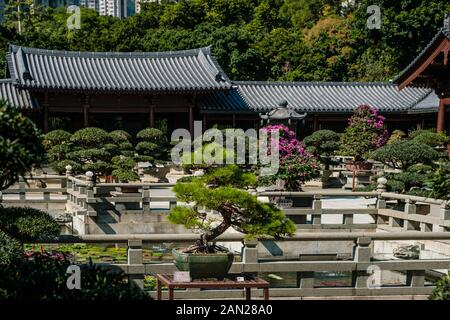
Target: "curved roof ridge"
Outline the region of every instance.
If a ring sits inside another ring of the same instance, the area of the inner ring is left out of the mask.
[[[238,85],[269,85],[292,86],[345,86],[375,86],[379,85],[388,86],[397,86],[391,82],[360,82],[356,81],[350,82],[326,81],[232,81],[233,84]]]
[[[24,53],[31,54],[54,56],[97,58],[141,58],[145,57],[152,58],[177,57],[192,56],[197,56],[201,50],[202,54],[211,55],[211,46],[204,47],[184,50],[170,51],[158,51],[150,52],[144,51],[126,52],[104,51],[79,51],[59,50],[55,50],[36,48],[22,46],[11,44],[9,46],[9,52],[17,53],[21,49]]]

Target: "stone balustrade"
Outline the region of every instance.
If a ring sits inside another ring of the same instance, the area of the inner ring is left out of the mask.
[[[278,242],[289,241],[354,241],[353,259],[344,261],[266,261],[259,258],[257,247],[260,243],[256,240],[244,240],[243,234],[226,234],[219,237],[216,241],[227,242],[243,242],[242,261],[233,263],[230,273],[267,273],[288,272],[297,273],[297,286],[288,288],[271,288],[270,297],[345,296],[429,295],[434,287],[426,281],[426,272],[430,270],[450,269],[450,259],[416,260],[373,260],[372,248],[374,241],[397,240],[450,240],[450,232],[438,232],[428,233],[413,231],[385,233],[356,232],[298,233],[293,237],[275,240]],[[111,264],[111,268],[121,268],[129,277],[129,282],[143,288],[145,275],[153,275],[157,273],[171,273],[177,270],[172,262],[147,264],[143,262],[142,250],[143,244],[152,243],[184,243],[193,241],[199,236],[194,234],[152,234],[150,235],[105,235],[63,236],[50,242],[55,243],[128,243],[128,259],[126,264]],[[315,272],[347,272],[352,274],[351,286],[341,287],[315,287]],[[220,298],[243,298],[243,292],[238,290],[227,290],[187,291],[180,290],[175,292],[175,298],[203,299]],[[377,278],[373,271],[393,270],[406,274],[406,282],[402,285],[386,286],[372,281]],[[254,296],[262,296],[261,292],[255,289]],[[149,292],[153,297],[156,292]],[[259,241],[270,239],[264,238]]]

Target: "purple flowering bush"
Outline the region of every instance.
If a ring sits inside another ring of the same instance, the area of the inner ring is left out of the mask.
[[[319,172],[320,168],[319,163],[313,155],[305,150],[300,141],[295,138],[295,133],[286,126],[281,124],[276,125],[269,125],[261,129],[269,133],[270,144],[278,144],[280,157],[279,162],[279,169],[277,174],[259,179],[263,184],[271,184],[279,180],[283,180],[286,190],[300,190],[303,183],[319,176]],[[271,133],[279,131],[279,140],[275,139]]]
[[[367,105],[362,105],[357,108],[352,116],[349,120],[349,125],[341,136],[340,146],[340,154],[346,156],[352,156],[355,158],[355,162],[362,162],[369,157],[370,152],[371,152],[385,144],[388,138],[388,131],[386,130],[384,125],[385,117],[379,114],[378,109]]]

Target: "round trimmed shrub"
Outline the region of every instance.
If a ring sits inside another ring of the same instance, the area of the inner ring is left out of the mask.
[[[111,154],[107,151],[103,149],[82,149],[84,150],[79,150],[71,152],[67,155],[68,159],[83,162],[100,160],[107,161],[111,158]]]
[[[116,169],[112,171],[112,175],[117,178],[120,182],[125,183],[132,181],[136,181],[139,180],[139,176],[133,171],[132,170],[120,169]]]
[[[54,162],[50,164],[51,168],[61,175],[65,174],[66,170],[65,166],[69,165],[72,166],[72,173],[75,174],[83,173],[82,166],[81,164],[72,160],[64,160],[60,161]]]
[[[152,142],[157,144],[161,144],[166,143],[166,138],[164,134],[161,130],[154,128],[149,128],[141,130],[137,135],[137,138],[143,141]]]
[[[65,144],[69,143],[72,136],[72,134],[64,130],[53,130],[44,135],[43,142],[43,144],[46,150],[50,150],[51,148],[56,146],[58,145]]]
[[[159,151],[159,146],[156,144],[151,142],[143,141],[144,142],[139,142],[136,146],[136,151],[145,155],[150,155],[154,153],[155,151]]]
[[[72,142],[78,146],[86,148],[90,148],[101,147],[110,141],[110,137],[108,134],[108,132],[102,129],[94,127],[89,127],[91,128],[86,128],[79,130],[73,134],[71,138],[71,142]]]
[[[441,147],[443,146],[450,141],[450,140],[444,133],[440,132],[439,133],[433,132],[425,131],[413,137],[413,141],[420,143],[426,144],[432,147]]]
[[[10,208],[0,207],[0,229],[11,237],[21,242],[30,242],[42,240],[46,240],[47,238],[60,235],[60,227],[56,221],[46,212],[36,209],[28,207],[8,207]]]
[[[121,152],[119,147],[115,144],[114,144],[109,143],[104,145],[103,149],[107,152],[113,157],[119,155]]]
[[[66,158],[67,154],[71,152],[72,148],[67,144],[60,144],[52,147],[50,149],[47,153],[47,156],[50,161],[60,161]]]
[[[371,155],[373,159],[381,162],[393,168],[400,169],[406,169],[413,165],[418,163],[427,164],[439,158],[441,154],[426,144],[419,143],[413,140],[402,140],[384,146],[374,151]]]
[[[131,138],[131,135],[125,131],[123,130],[115,130],[111,132],[110,131],[109,135],[112,140],[115,144],[119,144],[125,142],[129,142]]]
[[[123,142],[118,145],[118,146],[121,151],[133,150],[133,146],[132,143],[128,142]]]
[[[92,163],[85,163],[82,167],[83,172],[92,171],[96,176],[105,175],[111,173],[112,169],[113,169],[112,165],[104,161],[100,160]]]

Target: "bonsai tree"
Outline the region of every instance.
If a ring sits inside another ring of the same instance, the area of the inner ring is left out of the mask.
[[[136,145],[136,151],[138,151],[139,155],[150,156],[157,158],[161,158],[165,156],[167,140],[165,135],[161,130],[154,128],[147,128],[139,131],[136,137],[140,142]]]
[[[439,163],[437,169],[432,172],[425,183],[426,187],[430,190],[428,196],[434,198],[441,199],[450,200],[450,161],[446,160],[448,161],[443,161]]]
[[[406,170],[413,165],[420,163],[425,164],[430,164],[435,160],[440,157],[441,154],[428,145],[414,141],[416,140],[401,140],[391,144],[387,144],[371,153],[371,157],[376,160],[395,169],[399,169]]]
[[[273,175],[259,178],[262,184],[274,183],[278,180],[284,181],[284,187],[288,190],[301,190],[301,185],[310,180],[319,176],[319,164],[314,156],[303,148],[301,142],[295,138],[295,133],[284,125],[270,125],[263,128],[265,130],[269,132],[269,138],[272,143],[278,143],[279,147],[279,169],[277,173]],[[279,132],[279,142],[272,141],[272,133],[277,131]]]
[[[240,232],[244,233],[249,237],[255,237],[264,235],[278,237],[292,235],[296,229],[294,223],[286,217],[282,211],[270,204],[259,202],[256,197],[242,188],[255,184],[257,180],[255,174],[244,172],[236,165],[228,165],[213,170],[200,177],[195,177],[189,182],[175,184],[174,191],[178,200],[191,205],[176,206],[170,213],[168,217],[170,222],[183,225],[187,228],[194,228],[202,231],[200,238],[196,244],[184,250],[184,252],[201,252],[206,253],[215,251],[215,247],[209,243],[215,239],[231,227]],[[205,213],[210,210],[215,210],[220,216],[219,221]]]
[[[339,134],[331,130],[318,130],[309,136],[305,137],[302,142],[307,151],[316,157],[318,161],[325,165],[325,169],[328,170],[330,165],[334,163],[331,161],[331,157],[339,148],[339,144],[340,138]]]
[[[127,182],[139,180],[139,176],[134,172],[134,170],[136,163],[132,158],[121,155],[120,156],[116,156],[112,158],[113,168],[112,174],[121,182],[125,183]]]
[[[339,151],[341,155],[353,157],[356,164],[368,159],[370,152],[384,145],[387,139],[388,133],[386,129],[384,129],[384,117],[380,115],[377,109],[366,105],[362,105],[357,108],[352,116],[349,120],[349,125],[341,136],[340,147]]]
[[[15,183],[20,177],[25,175],[35,165],[39,165],[44,159],[45,155],[40,132],[31,120],[24,116],[16,109],[12,107],[5,102],[0,100],[0,190],[6,189]]]
[[[59,145],[69,145],[72,134],[64,130],[53,130],[44,135],[43,140],[43,144],[45,148],[48,152],[51,148]]]
[[[402,193],[406,192],[410,193],[415,188],[414,195],[426,195],[421,190],[424,186],[435,160],[439,158],[441,154],[428,145],[411,140],[401,140],[391,144],[387,144],[371,153],[373,159],[379,161],[392,168],[403,171],[396,173],[390,173],[385,175],[388,181],[387,186],[389,191]]]
[[[109,136],[110,138],[114,144],[119,145],[122,143],[126,142],[130,142],[131,138],[131,135],[127,132],[123,130],[115,130],[111,132],[110,131]]]
[[[450,138],[446,136],[447,135],[441,132],[437,132],[433,129],[429,130],[417,130],[410,133],[409,137],[414,141],[418,143],[421,143],[426,144],[434,148],[441,148],[445,147],[446,144],[450,142]]]

